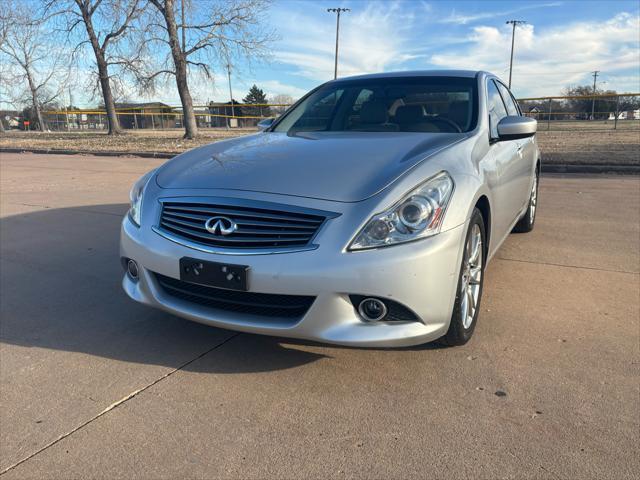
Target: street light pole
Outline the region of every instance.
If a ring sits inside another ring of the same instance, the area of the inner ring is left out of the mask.
[[[333,13],[337,13],[336,22],[336,41],[335,52],[334,75],[334,79],[337,79],[338,61],[339,35],[340,14],[343,12],[348,12],[351,10],[348,8],[328,8],[326,12]]]
[[[227,63],[228,82],[229,88],[231,107],[231,112],[232,118],[235,118],[234,106],[234,102],[232,93],[231,78],[231,68],[229,63]],[[231,119],[229,119],[228,124],[229,128],[231,125]]]
[[[592,71],[592,75],[594,79],[593,86],[592,108],[591,115],[591,120],[594,120],[595,106],[595,101],[596,97],[595,96],[597,91],[596,88],[596,84],[597,78],[600,72],[601,71]]]
[[[508,85],[511,89],[512,77],[513,58],[514,54],[514,45],[516,25],[525,24],[527,21],[519,20],[510,20],[505,23],[513,26],[512,32],[511,53],[510,57],[509,76],[509,80]]]

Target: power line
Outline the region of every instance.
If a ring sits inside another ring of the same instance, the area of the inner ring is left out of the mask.
[[[509,74],[509,80],[508,85],[511,89],[512,73],[513,61],[514,51],[515,31],[517,25],[525,24],[527,22],[523,20],[508,20],[505,24],[511,24],[513,28],[512,31],[511,53],[510,57]]]
[[[337,77],[338,63],[338,57],[339,35],[339,30],[340,16],[342,12],[347,12],[352,11],[348,8],[328,8],[326,12],[333,13],[337,13],[336,22],[336,39],[335,54],[334,75],[334,79],[338,78]]]

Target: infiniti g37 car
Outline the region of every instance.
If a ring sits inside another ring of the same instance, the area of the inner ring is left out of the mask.
[[[333,80],[310,92],[276,120],[263,121],[259,133],[199,147],[182,154],[141,178],[131,190],[131,207],[121,229],[121,259],[126,271],[122,287],[132,299],[197,322],[234,330],[361,346],[404,346],[439,340],[449,345],[464,345],[472,335],[479,318],[485,266],[511,231],[526,232],[534,227],[540,159],[535,137],[536,121],[522,115],[512,94],[498,78],[486,72],[432,71],[377,74]]]

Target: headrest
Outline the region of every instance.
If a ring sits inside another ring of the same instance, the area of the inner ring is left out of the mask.
[[[456,122],[461,128],[465,128],[465,124],[468,122],[469,116],[469,103],[466,101],[459,101],[453,102],[449,105],[449,111],[447,115],[448,118]]]
[[[406,124],[414,123],[418,123],[424,120],[424,113],[422,105],[407,105],[405,106],[401,106],[397,108],[395,117],[397,123]]]
[[[363,103],[360,112],[360,124],[384,124],[387,120],[388,114],[385,102],[373,100]]]

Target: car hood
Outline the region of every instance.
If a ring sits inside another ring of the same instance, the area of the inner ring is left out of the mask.
[[[461,134],[385,132],[317,132],[292,135],[284,133],[268,132],[205,145],[181,154],[161,167],[157,176],[158,185],[163,188],[182,189],[217,189],[261,192],[345,202],[354,202],[366,199],[382,190],[409,169],[430,155],[464,138]]]

